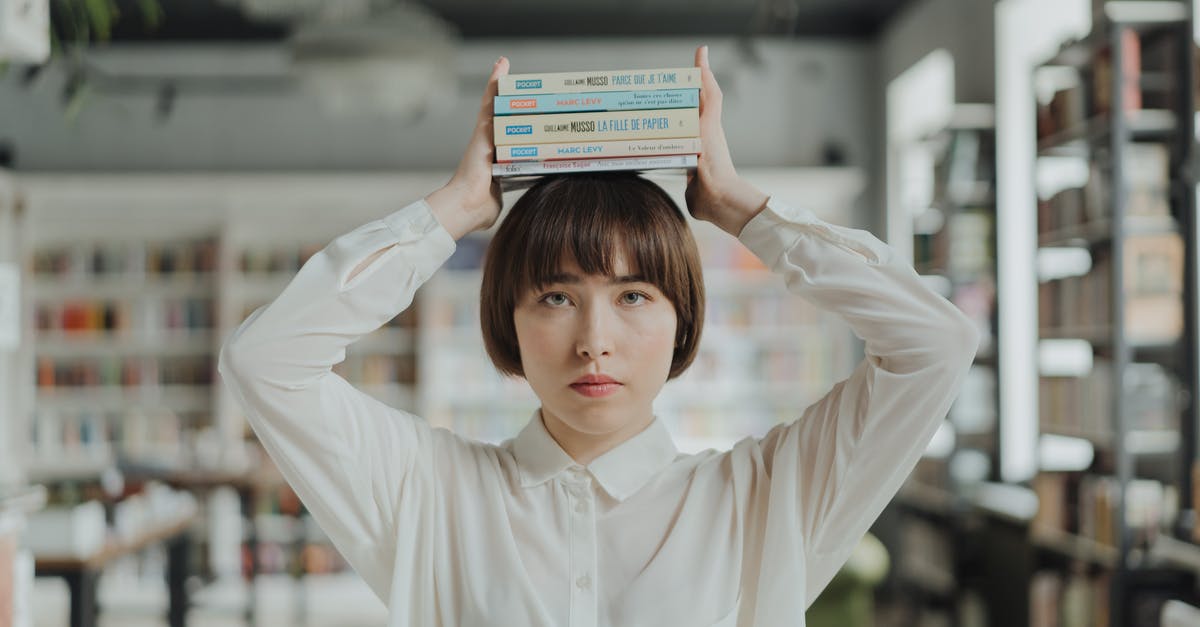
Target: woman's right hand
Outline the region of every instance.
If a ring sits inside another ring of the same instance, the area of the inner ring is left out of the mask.
[[[471,232],[490,228],[498,218],[501,207],[501,193],[499,183],[492,178],[492,168],[495,150],[493,129],[494,99],[498,92],[498,77],[508,74],[509,64],[508,58],[502,56],[495,63],[484,94],[473,132],[463,157],[454,174],[446,185],[425,197],[435,216],[447,231],[457,240]]]

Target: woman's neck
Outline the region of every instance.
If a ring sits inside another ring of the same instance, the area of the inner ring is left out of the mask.
[[[584,466],[641,432],[653,422],[654,416],[650,412],[643,418],[631,421],[616,431],[602,434],[592,434],[578,431],[543,409],[539,413],[546,429],[563,450],[577,463]]]

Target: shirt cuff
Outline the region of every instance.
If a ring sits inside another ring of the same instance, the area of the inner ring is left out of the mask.
[[[428,253],[417,259],[421,276],[427,278],[453,254],[457,247],[457,243],[453,237],[435,217],[431,206],[422,198],[382,219],[396,239],[396,244],[402,244],[422,240],[430,246]]]
[[[867,231],[834,225],[823,221],[811,210],[787,204],[770,196],[764,209],[747,223],[738,237],[739,241],[755,254],[768,267],[776,270],[778,261],[803,237],[812,237],[856,254],[869,264],[874,265],[888,263],[893,255],[891,249]]]

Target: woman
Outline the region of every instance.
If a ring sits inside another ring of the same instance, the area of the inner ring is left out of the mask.
[[[680,455],[650,405],[666,380],[686,370],[700,338],[704,297],[694,243],[680,211],[662,191],[634,175],[568,175],[548,179],[526,192],[501,225],[489,249],[480,307],[489,356],[500,371],[526,378],[542,403],[520,434],[498,446],[470,441],[367,397],[331,372],[349,344],[406,309],[418,287],[454,252],[456,240],[499,219],[500,190],[490,176],[492,98],[509,62],[497,60],[464,158],[449,182],[427,197],[335,240],[309,261],[275,302],[251,315],[222,349],[220,371],[247,411],[249,422],[296,492],[345,557],[389,607],[390,625],[687,626],[803,625],[805,609],[831,578],[911,470],[955,397],[977,347],[977,331],[948,301],[924,287],[913,270],[870,234],[825,223],[807,211],[786,206],[738,178],[720,122],[722,97],[702,46],[695,55],[702,74],[701,129],[704,152],[685,192],[688,212],[736,237],[786,280],[789,290],[843,316],[866,344],[866,357],[848,377],[790,423],[777,426],[761,439],[746,437],[729,451]]]

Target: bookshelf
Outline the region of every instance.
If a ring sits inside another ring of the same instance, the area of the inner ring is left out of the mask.
[[[700,351],[690,370],[665,385],[654,406],[657,414],[665,420],[681,451],[694,452],[709,448],[727,448],[744,436],[764,434],[773,424],[794,419],[839,380],[849,375],[856,361],[857,341],[845,323],[787,292],[782,279],[773,275],[740,243],[714,226],[689,219],[700,250],[705,274],[708,307]],[[487,359],[479,326],[478,296],[488,232],[465,237],[452,259],[427,283],[425,298],[421,301],[420,368],[422,414],[433,423],[485,441],[499,442],[516,434],[539,404],[526,383],[498,376]],[[827,221],[852,225],[854,204],[866,181],[856,168],[747,168],[740,173],[765,191],[793,205],[811,208]],[[681,208],[686,207],[679,180],[663,184]],[[473,382],[468,394],[455,385],[461,380]]]
[[[21,240],[17,236],[22,211],[13,176],[6,170],[0,169],[0,489],[9,486],[17,487],[25,484],[24,469],[19,453],[23,447],[25,421],[20,416],[20,395],[23,391],[16,374],[20,365],[19,349],[24,338],[21,333],[20,312],[22,278],[20,274]]]
[[[236,404],[216,377],[215,362],[222,342],[251,311],[275,298],[309,256],[339,235],[408,204],[446,180],[437,172],[406,175],[227,175],[87,174],[23,175],[18,182],[29,206],[19,227],[21,277],[26,289],[21,314],[27,341],[14,355],[17,400],[12,411],[21,419],[19,466],[31,481],[57,485],[91,484],[113,467],[129,478],[169,480],[204,497],[206,532],[196,540],[204,572],[211,576],[254,576],[281,571],[297,575],[345,570],[344,562],[282,485],[260,485],[258,477],[271,468]],[[365,391],[397,407],[414,410],[417,332],[415,307],[354,345],[336,369]],[[233,508],[216,493],[220,483],[239,493]]]
[[[901,215],[888,217],[897,249],[911,251],[913,267],[930,288],[947,298],[974,321],[983,340],[957,399],[907,482],[876,528],[898,564],[885,586],[885,596],[915,624],[934,624],[980,613],[987,584],[980,581],[978,523],[977,497],[994,486],[999,477],[1000,460],[996,296],[995,109],[991,103],[954,103],[931,131],[915,134],[895,145],[895,210]]]
[[[1162,539],[1193,538],[1193,478],[1197,409],[1187,390],[1196,390],[1195,202],[1188,164],[1194,150],[1191,2],[1096,2],[1093,32],[1082,40],[1069,42],[1033,73],[1037,94],[1037,230],[1040,471],[1031,483],[1041,505],[1029,531],[1038,556],[1028,591],[1034,617],[1064,616],[1072,624],[1148,625],[1166,598],[1195,596],[1190,572],[1144,558]]]
[[[29,474],[33,480],[91,473],[116,464],[118,458],[153,465],[213,463],[199,458],[212,431],[216,339],[215,302],[217,289],[215,221],[196,213],[170,220],[152,218],[115,201],[107,208],[102,200],[77,206],[49,208],[32,195],[30,218],[26,223],[27,330],[33,341],[25,363],[35,391],[28,410],[31,416]]]
[[[983,339],[964,387],[948,414],[943,433],[927,453],[915,479],[956,492],[999,477],[999,465],[997,373],[995,187],[995,113],[991,104],[956,103],[948,124],[922,142],[929,154],[931,195],[928,202],[906,207],[912,217],[914,269],[933,287],[973,319]]]

